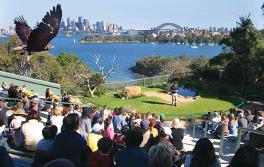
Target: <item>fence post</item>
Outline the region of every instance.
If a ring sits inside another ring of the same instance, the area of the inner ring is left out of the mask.
[[[219,151],[219,156],[221,156],[223,151],[224,137],[224,126],[222,123],[221,130],[221,137]]]
[[[239,149],[241,140],[242,131],[243,130],[239,128],[238,130],[238,134],[236,144],[236,151]]]
[[[195,137],[195,122],[193,118],[192,117],[193,127],[193,131],[192,134],[194,140]]]
[[[116,92],[118,92],[118,83],[116,83]]]
[[[207,137],[208,125],[208,121],[205,121],[205,126],[204,135],[205,139]]]

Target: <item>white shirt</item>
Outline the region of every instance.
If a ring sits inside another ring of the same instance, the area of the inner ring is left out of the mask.
[[[36,150],[36,146],[39,141],[43,138],[42,134],[42,130],[44,127],[43,123],[38,121],[38,120],[33,119],[31,120],[22,125],[21,131],[22,135],[24,138],[23,142],[26,150],[34,151]]]
[[[10,128],[15,130],[16,129],[20,128],[22,123],[23,122],[27,120],[22,116],[14,116],[14,118],[11,122],[10,124]]]
[[[61,128],[63,124],[63,121],[64,117],[60,115],[58,116],[52,116],[50,120],[51,121],[51,125],[55,125],[58,129],[57,133],[58,135],[61,131]]]

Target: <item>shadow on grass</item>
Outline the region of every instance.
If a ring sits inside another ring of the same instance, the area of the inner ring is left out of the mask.
[[[146,100],[142,101],[142,102],[150,104],[155,104],[164,105],[168,105],[170,104],[161,102],[151,101],[147,101]]]

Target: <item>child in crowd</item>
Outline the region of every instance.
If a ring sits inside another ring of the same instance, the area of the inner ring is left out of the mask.
[[[112,157],[108,154],[112,151],[113,147],[112,141],[111,139],[107,137],[102,137],[98,142],[97,147],[98,145],[98,150],[90,155],[88,159],[89,167],[113,167],[114,165]]]
[[[33,162],[31,167],[40,167],[44,165],[46,163],[52,160],[53,158],[53,148],[54,142],[57,132],[58,129],[57,128],[55,125],[50,126],[44,127],[42,131],[43,139],[39,141],[36,147],[36,150]]]

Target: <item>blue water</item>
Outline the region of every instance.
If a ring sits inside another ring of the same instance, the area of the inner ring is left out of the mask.
[[[82,44],[77,41],[86,35],[74,35],[70,37],[59,35],[50,43],[56,47],[48,52],[54,55],[57,55],[62,52],[70,53],[74,53],[78,55],[79,59],[83,61],[90,67],[94,70],[96,70],[96,67],[92,58],[93,55],[100,55],[102,65],[106,67],[105,71],[111,67],[111,62],[113,57],[116,56],[119,67],[109,78],[110,81],[119,81],[135,79],[138,78],[128,69],[134,65],[135,65],[136,61],[144,57],[152,55],[173,56],[177,56],[185,54],[191,57],[201,55],[207,55],[208,57],[212,57],[218,55],[222,50],[222,46],[200,46],[196,49],[193,49],[186,45],[164,44],[138,43],[121,43],[99,44]],[[76,43],[73,43],[75,39]]]

